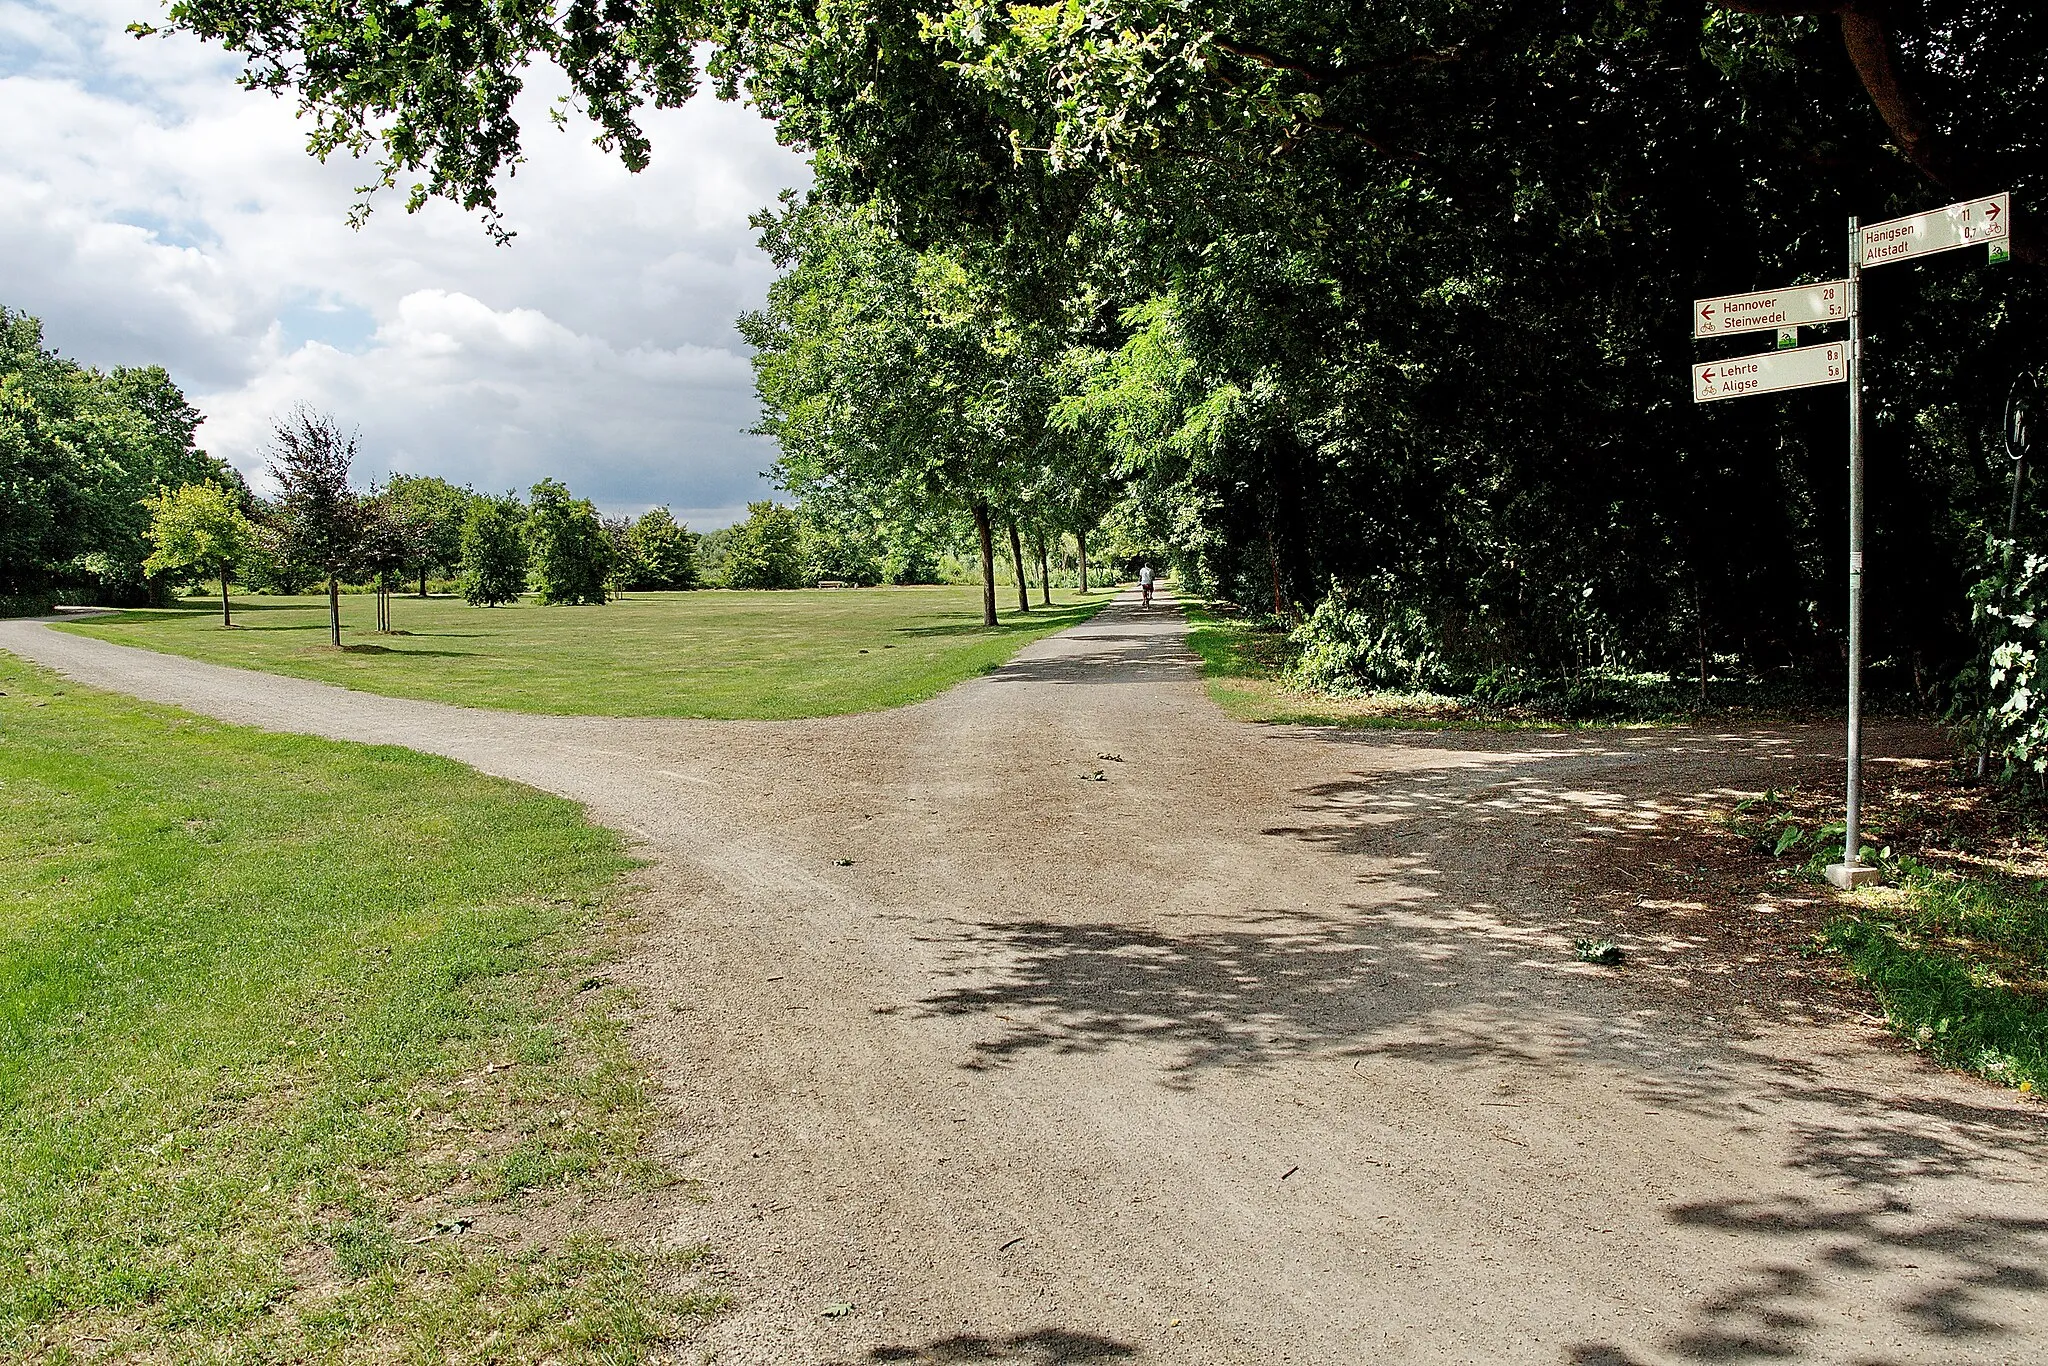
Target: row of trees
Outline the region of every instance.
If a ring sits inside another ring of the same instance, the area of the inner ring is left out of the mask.
[[[224,625],[231,625],[229,585],[253,561],[270,578],[323,584],[329,600],[331,641],[340,645],[340,594],[343,583],[368,581],[377,594],[377,630],[391,631],[390,595],[399,585],[416,580],[422,598],[435,572],[457,572],[464,599],[480,607],[506,604],[531,591],[543,605],[601,604],[625,588],[696,588],[695,537],[662,507],[634,519],[601,519],[594,506],[551,477],[534,485],[525,504],[514,496],[478,494],[434,477],[398,476],[364,494],[353,485],[359,443],[330,417],[302,408],[274,427],[269,472],[279,491],[272,501],[258,501],[220,479],[164,491],[151,504],[149,570],[173,575],[214,577],[220,585]]]
[[[813,159],[815,190],[763,220],[763,240],[787,273],[766,309],[746,322],[784,483],[813,511],[900,544],[970,525],[988,566],[995,537],[1084,522],[1103,508],[1171,549],[1179,573],[1214,592],[1287,614],[1341,589],[1357,632],[1383,620],[1458,676],[1609,661],[1675,669],[1734,655],[1751,667],[1832,672],[1841,650],[1843,482],[1839,390],[1696,408],[1688,394],[1689,298],[1841,273],[1844,225],[1999,189],[2016,193],[2015,264],[1995,272],[1957,257],[1870,277],[1870,634],[1880,650],[1931,672],[1963,649],[1964,585],[1983,522],[2002,513],[1996,414],[2012,374],[2048,359],[2042,238],[2031,217],[2048,179],[2048,10],[2021,0],[1911,7],[1878,0],[1439,0],[1334,9],[1293,0],[1076,0],[1060,6],[789,6],[728,0],[687,8],[637,0],[537,20],[524,9],[395,10],[387,23],[335,27],[317,0],[182,0],[173,22],[245,53],[255,87],[297,93],[326,144],[384,155],[390,176],[494,214],[497,177],[519,154],[510,100],[474,100],[474,89],[513,90],[530,59],[551,59],[630,167],[650,155],[635,111],[692,96],[701,52],[720,95],[747,98]]]

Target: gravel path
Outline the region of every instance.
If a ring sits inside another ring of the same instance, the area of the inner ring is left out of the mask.
[[[887,713],[788,724],[532,717],[397,700],[142,652],[17,622],[0,623],[0,646],[93,684],[260,726],[425,749],[573,798],[645,846],[651,931],[622,974],[647,1002],[635,1030],[665,1090],[672,1157],[691,1184],[642,1212],[651,1237],[714,1248],[708,1272],[737,1302],[709,1331],[703,1359],[726,1363],[1022,1362],[1272,1363],[2039,1362],[2048,1356],[2048,1128],[2036,1103],[1926,1068],[1774,956],[1731,951],[1711,926],[1781,914],[1770,901],[1715,916],[1693,899],[1688,814],[1836,761],[1837,735],[1797,728],[1448,736],[1246,727],[1226,720],[1203,696],[1176,612],[1122,603],[934,702]],[[1577,963],[1568,944],[1625,914],[1630,962],[1618,971]]]

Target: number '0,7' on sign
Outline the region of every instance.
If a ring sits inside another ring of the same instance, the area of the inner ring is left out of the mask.
[[[1846,346],[1841,343],[1831,343],[1696,364],[1693,368],[1695,402],[1707,402],[1847,381]]]
[[[1695,338],[1763,329],[1816,325],[1845,320],[1848,315],[1848,281],[1838,281],[1694,301]]]
[[[1862,265],[1868,267],[1977,244],[2001,241],[2010,237],[2010,194],[2003,193],[1865,227],[1858,234]]]

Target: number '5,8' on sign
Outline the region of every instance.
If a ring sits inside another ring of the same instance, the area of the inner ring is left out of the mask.
[[[1846,346],[1838,342],[1696,364],[1693,368],[1695,402],[1704,402],[1842,382],[1847,379]]]

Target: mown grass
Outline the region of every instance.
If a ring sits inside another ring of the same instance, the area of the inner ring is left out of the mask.
[[[131,612],[67,625],[82,634],[223,664],[292,675],[388,695],[536,713],[748,719],[781,719],[869,711],[923,700],[1001,664],[1028,642],[1088,618],[1111,594],[1074,595],[1024,617],[1007,608],[998,628],[982,627],[978,588],[911,587],[787,592],[636,593],[604,606],[473,608],[453,598],[394,599],[394,635],[375,635],[372,598],[344,597],[344,649],[327,644],[326,605],[322,598],[243,598],[234,603],[238,630],[221,629],[217,604]]]
[[[0,654],[0,1360],[629,1361],[706,1305],[669,1288],[681,1271],[577,1222],[577,1237],[516,1237],[556,1208],[655,1178],[636,1156],[652,1111],[599,965],[620,925],[612,893],[629,864],[617,840],[566,803],[411,751],[266,734],[65,684],[46,672]]]

